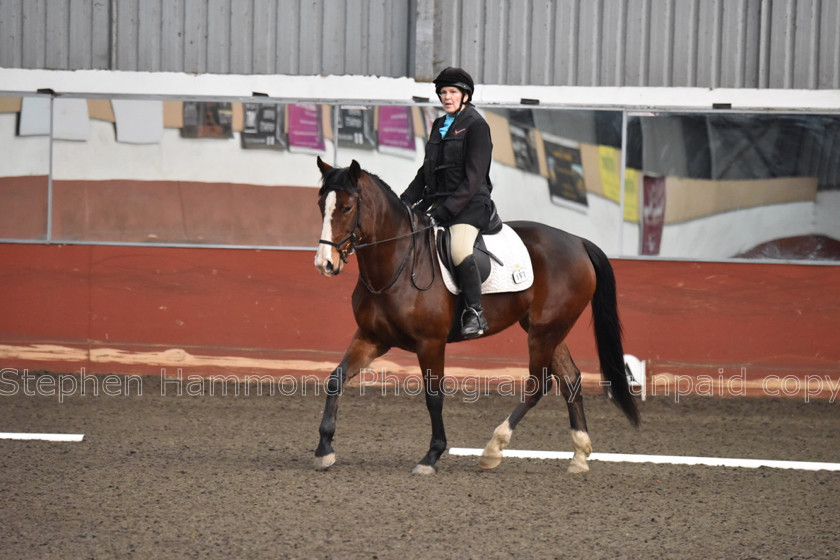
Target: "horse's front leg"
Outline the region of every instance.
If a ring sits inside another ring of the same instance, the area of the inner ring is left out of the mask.
[[[423,374],[426,402],[431,422],[432,433],[429,450],[422,460],[412,469],[412,474],[433,474],[437,471],[435,464],[446,449],[447,445],[442,414],[443,409],[444,395],[442,391],[442,383],[444,371],[445,341],[422,344],[417,353]]]
[[[326,386],[326,401],[322,419],[319,429],[320,438],[318,446],[315,452],[315,467],[319,470],[326,470],[335,463],[335,454],[332,443],[335,432],[339,398],[343,391],[344,383],[354,377],[363,369],[368,367],[373,360],[386,352],[388,348],[377,341],[364,336],[361,331],[357,331],[352,340],[342,360],[338,366],[331,374]]]

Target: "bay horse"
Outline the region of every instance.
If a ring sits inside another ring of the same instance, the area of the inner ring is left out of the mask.
[[[411,473],[432,474],[447,445],[442,414],[445,345],[461,340],[456,318],[457,298],[445,288],[435,251],[430,219],[406,206],[383,180],[361,169],[354,159],[348,168],[333,167],[317,159],[322,178],[318,203],[324,223],[314,262],[319,272],[328,278],[339,274],[351,254],[357,254],[359,277],[352,296],[353,313],[358,327],[342,359],[326,383],[326,402],[319,430],[320,440],[315,453],[317,469],[325,470],[335,463],[334,438],[339,398],[345,383],[394,346],[417,354],[423,378],[426,404],[431,420],[430,448]],[[590,241],[540,223],[522,221],[508,223],[526,244],[533,265],[534,279],[531,288],[515,293],[485,294],[482,298],[489,330],[485,336],[497,333],[518,322],[527,333],[530,367],[521,402],[494,432],[478,463],[485,470],[498,466],[514,429],[526,414],[551,388],[553,376],[559,378],[561,392],[567,401],[574,452],[568,471],[585,472],[591,448],[580,389],[580,373],[564,340],[590,301],[603,383],[631,423],[639,425],[639,414],[626,378],[614,274],[606,255]],[[423,271],[422,281],[415,276]]]

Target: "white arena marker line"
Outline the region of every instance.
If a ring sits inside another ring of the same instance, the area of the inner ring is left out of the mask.
[[[37,433],[10,433],[0,432],[0,439],[23,440],[36,440],[45,441],[68,442],[79,442],[83,440],[85,434],[59,434]]]
[[[649,463],[666,464],[717,466],[751,468],[767,467],[772,468],[806,470],[817,470],[840,471],[840,463],[794,461],[704,457],[628,454],[606,453],[592,453],[588,460],[611,462]],[[503,450],[503,457],[514,458],[561,459],[570,459],[574,456],[572,452],[525,450]],[[473,448],[450,448],[449,453],[453,455],[472,456],[480,456],[484,450]]]

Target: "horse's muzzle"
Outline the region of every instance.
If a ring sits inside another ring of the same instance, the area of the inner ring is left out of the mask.
[[[316,253],[314,264],[316,268],[322,276],[329,277],[337,276],[341,271],[342,265],[341,261],[338,261],[338,266],[334,265],[332,261],[329,257],[325,257],[320,250]]]
[[[337,276],[341,271],[341,265],[334,267],[329,261],[326,265],[324,270],[322,270],[322,274],[328,277]]]

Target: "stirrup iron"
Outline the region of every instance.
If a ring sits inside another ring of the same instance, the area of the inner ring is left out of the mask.
[[[464,339],[471,339],[481,337],[489,327],[487,322],[484,317],[481,309],[476,309],[468,306],[462,313],[461,322],[461,334]]]

